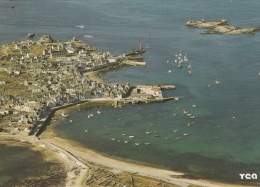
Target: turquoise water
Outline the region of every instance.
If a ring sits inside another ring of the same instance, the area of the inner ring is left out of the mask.
[[[228,20],[230,25],[245,27],[259,27],[260,19],[259,7],[260,2],[256,0],[248,1],[237,0],[221,2],[216,0],[206,1],[201,0],[193,1],[171,0],[157,1],[153,0],[133,1],[113,1],[109,0],[93,1],[76,0],[72,1],[38,1],[27,0],[23,1],[0,1],[0,40],[2,44],[15,40],[23,40],[30,31],[37,34],[36,39],[45,34],[49,34],[55,38],[64,41],[69,40],[74,36],[95,46],[101,51],[109,51],[114,54],[119,54],[137,47],[140,41],[150,46],[144,57],[148,65],[144,67],[131,67],[103,74],[102,77],[112,82],[136,84],[175,84],[178,88],[174,91],[168,91],[166,95],[176,95],[181,96],[180,100],[147,105],[127,106],[120,109],[115,109],[108,107],[94,108],[90,111],[102,110],[102,116],[95,115],[90,121],[87,117],[88,109],[71,112],[70,117],[74,122],[58,121],[54,128],[55,132],[64,137],[79,141],[88,147],[107,155],[138,161],[174,170],[184,171],[200,178],[208,178],[236,183],[240,181],[239,173],[244,172],[260,174],[259,128],[260,112],[259,102],[260,78],[258,74],[260,70],[259,58],[260,50],[260,34],[235,36],[213,35],[199,35],[203,30],[187,27],[183,24],[190,19],[199,20],[203,18],[209,21],[219,20],[223,18]],[[180,51],[188,56],[194,74],[189,75],[186,66],[180,70],[174,62],[174,55]],[[188,119],[183,112],[183,108],[195,115],[195,120]],[[154,134],[146,135],[146,131],[157,131],[159,137],[155,138]],[[137,136],[126,144],[124,142],[129,135]],[[86,25],[83,30],[74,26],[82,24]],[[86,34],[93,35],[93,39],[83,38]],[[111,138],[118,138],[120,142],[112,141]],[[220,85],[215,85],[215,80],[221,81]],[[145,146],[144,142],[151,142],[150,146]],[[16,9],[7,8],[14,4]],[[184,137],[182,133],[190,133]],[[177,128],[179,133],[173,133]],[[209,82],[213,87],[208,88]],[[170,75],[167,70],[173,71]],[[180,140],[174,139],[181,136]],[[136,142],[142,145],[136,146]],[[190,126],[186,124],[193,122]],[[88,133],[83,132],[87,129]]]

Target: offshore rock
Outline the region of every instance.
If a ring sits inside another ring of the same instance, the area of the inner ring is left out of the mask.
[[[33,33],[28,33],[27,36],[28,38],[32,38],[36,35]]]
[[[43,35],[39,40],[41,42],[43,42],[50,43],[55,41],[50,37],[52,36],[47,35]]]
[[[185,25],[188,26],[200,28],[207,28],[214,27],[222,25],[227,25],[227,20],[223,19],[217,21],[211,22],[207,22],[203,19],[198,21],[194,20],[189,20],[188,23],[187,21]]]
[[[260,31],[260,27],[252,28],[242,28],[233,26],[229,26],[227,23],[227,20],[223,19],[217,21],[211,22],[206,22],[203,18],[203,20],[196,21],[194,20],[190,20],[184,24],[186,25],[186,26],[208,29],[200,34],[221,34],[232,35],[249,34],[253,34]]]

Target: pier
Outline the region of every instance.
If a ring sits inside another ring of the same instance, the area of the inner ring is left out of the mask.
[[[128,65],[141,66],[146,66],[146,62],[136,61],[129,60],[125,60],[124,63]]]

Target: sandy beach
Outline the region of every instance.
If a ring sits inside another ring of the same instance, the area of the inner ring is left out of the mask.
[[[102,167],[106,167],[111,169],[109,170],[115,173],[126,172],[132,175],[138,175],[144,177],[148,177],[166,182],[178,186],[187,187],[191,185],[200,186],[215,187],[240,186],[236,185],[217,183],[204,180],[199,180],[185,179],[180,177],[184,174],[182,173],[155,168],[134,164],[125,162],[106,157],[103,156],[93,151],[88,149],[82,145],[76,142],[69,140],[63,139],[58,136],[48,127],[46,131],[40,136],[41,141],[50,143],[56,147],[63,148],[61,149],[66,150],[66,154],[70,153],[72,154],[84,163],[93,163]],[[82,184],[82,180],[85,180],[81,177],[84,176],[84,171],[79,178],[74,182],[78,184]],[[80,163],[78,165],[84,168],[84,164]],[[86,172],[90,169],[85,166]]]
[[[89,77],[89,79],[90,79],[99,83],[107,83],[105,81],[98,76],[100,72],[98,71],[90,71],[92,72],[83,73]]]

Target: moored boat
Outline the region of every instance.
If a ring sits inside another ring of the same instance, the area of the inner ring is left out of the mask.
[[[62,111],[61,115],[63,118],[67,118],[68,116],[68,114],[66,114],[63,112]]]
[[[138,50],[134,49],[131,51],[123,54],[126,56],[133,56],[142,54],[146,52],[145,48],[142,47],[142,43],[140,41],[140,46]]]

